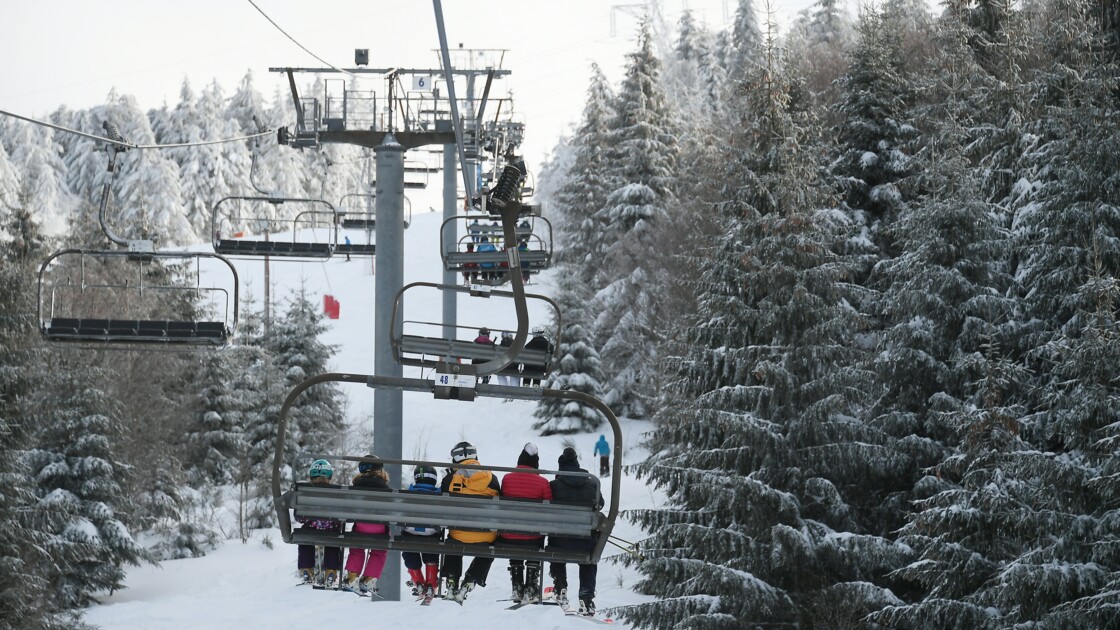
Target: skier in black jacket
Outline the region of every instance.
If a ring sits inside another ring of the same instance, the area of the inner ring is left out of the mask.
[[[558,475],[550,484],[554,501],[575,503],[593,506],[598,511],[604,504],[604,500],[598,488],[598,484],[589,476],[575,475]],[[596,587],[597,564],[579,564],[579,613],[590,616],[595,614],[594,596]],[[554,596],[563,607],[567,608],[567,580],[566,565],[562,563],[550,563],[550,574],[553,580]],[[575,538],[552,536],[549,541],[551,546],[589,551],[593,549],[595,541],[589,538]],[[564,472],[589,472],[579,466],[578,458],[574,449],[567,447],[558,459],[558,470]]]

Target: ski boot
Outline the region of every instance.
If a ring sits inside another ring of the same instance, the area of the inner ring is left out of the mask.
[[[456,590],[452,598],[453,600],[462,605],[471,590],[475,588],[475,583],[471,581],[465,581],[460,588]]]
[[[339,590],[342,590],[357,593],[358,591],[359,574],[353,572],[347,571],[344,578],[339,585]]]
[[[364,595],[375,596],[379,594],[378,578],[370,577],[365,577],[358,581],[358,590],[359,594]]]
[[[339,585],[338,583],[339,579],[338,570],[329,569],[325,571],[324,580],[324,588],[329,589],[337,589]]]
[[[593,617],[596,611],[593,599],[590,597],[581,596],[579,606],[579,614],[583,616]]]
[[[525,585],[523,581],[523,567],[510,565],[509,570],[511,578],[511,595],[510,599],[515,603],[520,603],[524,601],[524,597]]]
[[[561,608],[566,611],[569,609],[569,600],[568,602],[566,587],[560,586],[554,586],[553,593],[554,599]]]
[[[456,598],[458,591],[458,580],[450,578],[446,578],[445,588],[444,592],[443,599],[448,600],[453,600]]]
[[[531,564],[526,566],[526,577],[524,586],[522,592],[522,602],[530,604],[536,604],[541,602],[540,571],[540,567]]]
[[[299,585],[308,585],[312,583],[312,575],[310,569],[302,569],[299,571],[300,581]]]

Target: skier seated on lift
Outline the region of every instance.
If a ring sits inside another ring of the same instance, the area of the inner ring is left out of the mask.
[[[479,263],[475,262],[464,262],[462,266],[464,270],[462,274],[464,278],[465,284],[469,285],[474,282],[477,282],[479,273],[478,274]],[[475,253],[475,247],[474,243],[466,243],[466,253]]]
[[[490,337],[490,331],[487,327],[479,328],[478,335],[473,342],[477,344],[492,346],[496,345],[496,340]],[[490,383],[490,375],[479,376],[480,381],[485,384]],[[471,363],[475,365],[484,363],[490,359],[473,359]]]
[[[596,510],[602,509],[604,503],[604,499],[596,483],[586,475],[557,475],[550,483],[554,500],[561,502],[580,504],[591,506]],[[579,613],[588,616],[595,615],[595,605],[594,600],[597,578],[597,564],[579,564],[578,576],[579,580]],[[554,562],[550,564],[550,575],[553,580],[554,595],[560,606],[567,610],[568,606],[566,564]],[[560,548],[584,551],[591,551],[595,544],[594,539],[557,536],[549,536],[549,545]],[[562,472],[588,472],[580,467],[577,454],[573,448],[567,446],[558,459],[558,470]]]
[[[537,473],[530,470],[539,469],[539,451],[536,445],[530,442],[525,444],[517,460],[517,471],[505,474],[501,484],[503,497],[513,497],[543,500],[551,500],[553,496],[549,482]],[[509,559],[509,565],[512,587],[511,600],[520,603],[538,603],[541,598],[541,572],[542,564],[540,560],[529,560]],[[500,536],[504,544],[522,546],[533,549],[540,549],[544,543],[543,536],[525,533],[501,532]]]
[[[322,567],[316,565],[316,545],[300,544],[298,548],[297,567],[303,584],[311,583],[317,587],[333,588],[337,585],[338,574],[342,564],[342,549],[337,546],[323,546]],[[296,520],[301,524],[302,528],[337,533],[342,532],[342,523],[338,519],[296,516]],[[312,484],[330,486],[333,475],[333,467],[326,459],[314,460],[309,469],[308,475]]]
[[[361,548],[351,548],[345,565],[346,577],[341,589],[364,595],[378,594],[378,585],[387,557],[387,550],[368,550]],[[358,465],[359,474],[352,480],[352,485],[359,488],[389,490],[389,478],[381,462],[363,462]],[[386,523],[355,522],[352,531],[356,533],[385,535],[389,532]],[[377,457],[372,452],[368,457]]]
[[[444,554],[443,576],[447,584],[447,598],[462,604],[469,592],[477,586],[484,587],[493,558],[474,556],[460,584],[463,561],[463,555]],[[489,470],[458,468],[448,472],[441,484],[441,491],[453,494],[473,495],[493,497],[501,494],[499,479]],[[498,534],[492,531],[460,530],[449,528],[448,539],[471,545],[489,546],[493,544]],[[459,442],[451,450],[452,463],[466,465],[479,465],[476,448],[468,442]]]
[[[533,336],[524,346],[526,350],[535,350],[542,351],[549,355],[552,353],[553,347],[550,341],[544,335],[544,328],[537,326],[532,331]],[[534,374],[545,372],[546,364],[531,364],[525,363],[526,372],[531,370]],[[533,387],[541,385],[541,379],[537,376],[523,378],[523,386]]]
[[[429,604],[438,589],[440,555],[436,553],[402,552],[402,557],[409,575],[413,596],[422,599],[425,604]],[[439,493],[438,474],[434,467],[418,464],[413,473],[413,482],[407,489],[413,492]],[[432,540],[442,539],[442,528],[427,526],[403,526],[401,536],[402,540],[413,538]]]
[[[486,280],[491,280],[497,277],[497,273],[493,271],[496,266],[494,262],[483,262],[479,265],[483,270],[482,277]],[[483,236],[477,250],[479,253],[490,252],[498,252],[495,244],[489,241],[488,237]]]

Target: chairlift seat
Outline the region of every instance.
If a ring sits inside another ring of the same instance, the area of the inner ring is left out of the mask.
[[[590,506],[554,502],[440,493],[412,492],[405,490],[323,486],[298,481],[278,500],[297,517],[328,518],[351,522],[382,522],[392,526],[388,535],[378,535],[298,529],[292,531],[282,528],[286,542],[301,544],[323,544],[374,549],[460,554],[498,558],[536,559],[563,562],[590,563],[592,552],[547,546],[536,549],[522,545],[503,544],[499,541],[487,546],[461,543],[452,539],[445,540],[398,536],[395,531],[404,526],[428,526],[455,529],[525,533],[593,540],[599,533],[605,517]]]
[[[360,256],[373,256],[376,252],[376,244],[365,244],[353,243],[349,245],[342,244],[337,247],[336,253],[342,255],[348,254]]]
[[[54,318],[43,330],[43,336],[50,341],[108,342],[171,343],[210,343],[223,344],[231,334],[224,322],[200,322],[186,321]]]
[[[330,258],[332,250],[329,243],[306,243],[286,241],[273,241],[230,239],[221,239],[215,249],[215,253],[234,256],[267,256],[313,258]]]

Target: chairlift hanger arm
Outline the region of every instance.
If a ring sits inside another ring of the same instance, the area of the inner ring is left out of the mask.
[[[494,77],[494,71],[492,68],[488,73],[482,96],[480,100],[479,108],[476,118],[476,127],[481,129],[484,117],[484,113],[488,100],[490,90]]]

